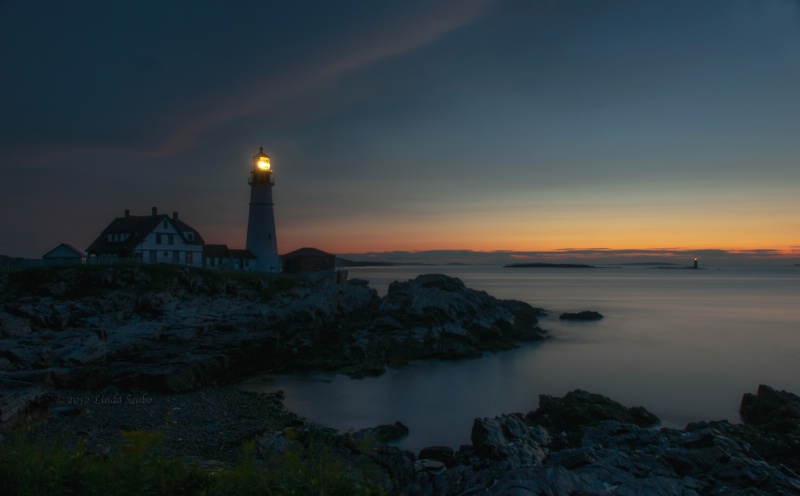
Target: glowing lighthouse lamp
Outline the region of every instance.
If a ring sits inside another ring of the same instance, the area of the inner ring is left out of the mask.
[[[255,156],[256,160],[256,165],[260,170],[265,171],[270,171],[270,157],[263,153],[263,148],[260,148],[260,152]]]
[[[273,208],[272,191],[273,183],[270,157],[260,148],[259,152],[253,156],[253,169],[250,175],[249,183],[251,188],[246,247],[256,258],[255,263],[255,270],[263,272],[280,272],[280,260],[278,255],[276,231]]]

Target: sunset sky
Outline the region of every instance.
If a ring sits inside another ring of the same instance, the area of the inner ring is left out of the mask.
[[[143,216],[155,205],[163,213],[177,212],[209,242],[245,247],[251,158],[261,145],[272,158],[279,252],[310,245],[336,254],[428,250],[517,251],[538,254],[643,253],[688,255],[719,250],[800,263],[800,3],[796,0],[419,0],[387,1],[115,2],[0,2],[0,255],[38,257],[64,241],[84,251],[105,226],[126,209]]]

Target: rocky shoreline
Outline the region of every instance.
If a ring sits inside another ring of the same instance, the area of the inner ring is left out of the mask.
[[[559,398],[542,395],[536,411],[474,419],[470,444],[459,447],[431,446],[413,454],[384,443],[405,433],[402,423],[340,434],[300,418],[283,408],[281,394],[269,395],[246,393],[229,386],[175,394],[146,393],[130,398],[112,390],[99,392],[63,391],[48,421],[31,426],[26,432],[34,439],[58,440],[67,450],[81,443],[91,455],[107,455],[123,443],[123,431],[155,432],[163,436],[164,454],[192,460],[212,470],[236,459],[244,441],[255,441],[259,460],[266,465],[290,453],[302,455],[315,448],[310,440],[324,438],[327,451],[343,467],[352,467],[385,489],[387,494],[415,496],[461,495],[597,495],[608,494],[654,496],[697,495],[800,495],[800,396],[761,385],[756,394],[745,394],[741,402],[742,425],[724,421],[691,423],[684,429],[657,428],[658,418],[642,407],[626,407],[604,396],[578,390]]]
[[[515,347],[517,342],[547,338],[537,324],[542,311],[520,302],[498,300],[445,275],[428,275],[392,284],[383,299],[359,279],[342,284],[248,277],[178,268],[125,267],[43,270],[4,275],[0,280],[3,302],[0,317],[0,439],[20,434],[68,448],[80,444],[92,455],[108,454],[126,442],[125,432],[158,433],[165,455],[190,459],[208,468],[232,462],[244,442],[254,443],[263,466],[290,453],[301,457],[321,442],[343,466],[356,467],[392,495],[717,495],[800,495],[800,397],[762,385],[755,394],[744,394],[740,409],[743,423],[697,422],[681,430],[657,427],[659,419],[642,407],[626,407],[606,397],[576,390],[561,398],[541,396],[537,411],[474,419],[469,446],[432,446],[413,454],[391,445],[391,440],[407,432],[401,423],[341,434],[304,420],[284,408],[281,394],[265,395],[242,392],[230,384],[252,373],[332,369],[358,378],[418,359],[461,359]]]
[[[0,402],[0,429],[15,424],[26,412],[41,405],[54,390],[98,390],[111,387],[124,391],[176,393],[229,383],[256,373],[281,373],[316,370],[335,371],[358,377],[382,374],[387,366],[400,367],[412,360],[476,358],[486,352],[512,349],[520,341],[543,340],[548,334],[538,327],[537,317],[543,313],[523,302],[502,300],[466,287],[460,280],[442,275],[424,275],[410,281],[393,283],[383,299],[361,279],[344,283],[218,272],[170,266],[132,266],[33,269],[4,275],[0,280],[3,305],[0,309],[0,383],[4,392]]]

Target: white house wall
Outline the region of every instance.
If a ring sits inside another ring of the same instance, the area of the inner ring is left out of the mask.
[[[172,222],[167,219],[159,224],[133,251],[141,253],[143,263],[177,263],[185,265],[202,266],[203,245],[187,244]],[[168,239],[168,235],[172,235],[172,245]],[[161,242],[157,243],[160,234]]]

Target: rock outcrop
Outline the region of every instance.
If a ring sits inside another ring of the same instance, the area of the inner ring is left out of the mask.
[[[796,438],[781,438],[777,432],[797,433],[800,424],[796,415],[800,397],[761,386],[758,396],[746,394],[743,403],[744,425],[725,421],[692,423],[682,430],[646,428],[658,419],[642,407],[627,408],[603,396],[580,391],[569,393],[564,398],[540,397],[540,408],[527,414],[512,414],[474,420],[471,445],[462,447],[451,458],[457,462],[446,469],[411,482],[408,495],[543,495],[554,496],[616,494],[623,495],[662,496],[717,494],[749,496],[800,495],[800,482]]]
[[[441,275],[421,276],[412,281],[393,283],[384,299],[362,279],[337,284],[332,280],[312,282],[300,279],[207,271],[174,266],[136,266],[33,269],[2,275],[2,306],[0,310],[0,419],[8,426],[42,400],[41,389],[98,389],[110,385],[126,390],[177,392],[218,384],[257,372],[288,372],[306,370],[336,370],[358,377],[381,374],[387,365],[398,366],[415,359],[440,358],[456,359],[480,356],[484,352],[512,348],[517,341],[545,338],[545,332],[537,327],[539,311],[524,303],[498,300],[483,292],[468,289],[460,280]]]
[[[383,444],[373,434],[381,429],[368,429],[355,436],[343,435],[343,442],[352,447],[359,443],[362,448],[339,452],[352,465],[379,467],[384,475],[377,476],[389,494],[412,496],[490,495],[507,496],[528,495],[565,496],[588,495],[671,496],[727,495],[734,496],[779,496],[800,495],[800,464],[783,450],[787,446],[771,429],[774,422],[782,423],[781,429],[797,430],[798,422],[793,413],[800,399],[792,394],[761,386],[758,395],[745,395],[743,405],[761,411],[757,423],[732,424],[726,421],[692,423],[682,430],[653,427],[659,419],[642,407],[626,407],[602,395],[576,390],[562,397],[540,396],[540,408],[527,414],[515,413],[474,420],[470,444],[455,450],[445,446],[423,448],[418,455]],[[281,434],[273,434],[263,442],[278,454],[294,441]],[[365,450],[363,442],[370,439],[376,443]]]

